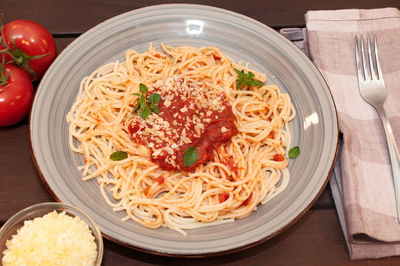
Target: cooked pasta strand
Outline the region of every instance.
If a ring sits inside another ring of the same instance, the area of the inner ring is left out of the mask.
[[[283,160],[276,160],[276,154],[286,155],[291,139],[288,124],[295,116],[295,111],[288,95],[283,93],[274,85],[236,89],[237,74],[233,68],[253,72],[256,79],[266,83],[267,76],[236,64],[216,47],[204,47],[200,48],[184,46],[174,48],[162,45],[162,52],[157,51],[150,43],[149,50],[142,53],[132,50],[127,50],[124,63],[115,62],[104,65],[82,80],[76,100],[66,118],[69,124],[69,141],[72,151],[82,154],[84,161],[79,168],[83,175],[82,180],[87,181],[96,178],[99,185],[99,190],[105,201],[115,211],[123,211],[127,214],[122,220],[132,220],[149,228],[167,227],[185,235],[185,230],[229,222],[250,215],[260,203],[266,203],[285,189],[289,181],[286,156]],[[219,93],[223,93],[230,104],[236,120],[235,124],[239,132],[215,151],[215,159],[197,167],[194,172],[164,170],[151,160],[149,148],[140,144],[133,140],[128,128],[134,101],[133,93],[139,93],[139,83],[153,86],[162,80],[168,84],[169,78],[177,75],[198,82]],[[110,160],[110,154],[116,151],[127,151],[128,158],[118,161]]]

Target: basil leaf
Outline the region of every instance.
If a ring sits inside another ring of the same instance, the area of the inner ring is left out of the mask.
[[[142,95],[139,101],[140,101],[140,105],[141,109],[145,109],[146,107],[146,100],[145,95]]]
[[[264,83],[258,80],[254,80],[254,86],[259,87],[263,86]]]
[[[140,91],[142,94],[146,94],[148,91],[148,87],[144,84],[140,83],[139,87]]]
[[[254,86],[259,87],[263,86],[263,82],[260,81],[256,79],[254,79],[255,75],[250,71],[247,73],[246,74],[243,70],[241,71],[237,70],[239,69],[234,68],[235,71],[238,75],[236,82],[236,87],[237,89],[241,89],[245,86],[251,87]]]
[[[149,95],[149,100],[151,104],[156,104],[160,101],[161,97],[160,94],[156,93],[151,93],[153,94]]]
[[[140,115],[143,119],[147,119],[150,114],[151,111],[150,108],[145,108],[141,111]]]
[[[240,88],[239,84],[240,86],[240,82],[237,78],[236,83],[236,88],[239,89]]]
[[[140,103],[138,101],[134,108],[132,112],[132,114],[136,112],[139,108],[140,107]]]
[[[185,150],[183,157],[183,165],[186,167],[188,167],[194,164],[198,159],[198,153],[196,149],[196,147],[189,147],[189,148]]]
[[[159,114],[158,104],[161,98],[161,95],[157,93],[153,93],[149,95],[148,99],[150,102],[150,106],[147,106],[148,103],[146,98],[148,90],[147,86],[141,83],[140,84],[139,89],[141,93],[142,94],[136,93],[132,93],[132,95],[135,95],[140,97],[137,102],[133,109],[132,114],[134,114],[139,108],[141,109],[140,116],[144,119],[145,119],[150,115],[151,111],[155,112],[155,113]]]
[[[294,147],[290,149],[288,154],[289,156],[289,158],[294,159],[295,159],[299,156],[300,152],[300,148],[297,146]]]
[[[235,68],[234,67],[235,72],[240,76],[244,74],[244,72],[239,70]]]
[[[158,105],[151,105],[150,107],[152,111],[156,113],[156,114],[160,114],[159,113]]]
[[[120,161],[124,159],[128,158],[128,156],[127,152],[123,151],[115,151],[117,152],[113,152],[110,156],[110,159],[114,161]]]

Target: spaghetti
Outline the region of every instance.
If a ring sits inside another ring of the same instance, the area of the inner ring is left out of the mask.
[[[167,227],[186,235],[185,230],[224,223],[248,216],[255,210],[260,203],[264,204],[285,189],[289,181],[286,155],[291,139],[287,123],[296,116],[288,94],[282,93],[276,85],[266,85],[254,86],[245,84],[239,89],[237,68],[250,74],[258,81],[266,82],[266,76],[234,63],[216,47],[198,47],[183,46],[174,48],[161,45],[162,51],[158,51],[150,44],[148,51],[142,53],[132,50],[127,50],[124,63],[115,62],[104,65],[82,80],[77,98],[66,118],[69,124],[69,141],[72,151],[84,155],[84,164],[79,167],[84,181],[96,178],[102,195],[114,211],[123,211],[127,214],[122,220],[132,220],[149,228]],[[190,148],[199,150],[197,161],[192,167],[182,165],[183,152]],[[153,93],[160,95],[156,109],[152,101],[147,100],[152,110],[146,107],[146,97]],[[126,153],[127,157],[117,161],[110,159],[111,154],[120,151]],[[150,89],[144,93],[138,89],[144,84]],[[207,142],[202,157],[200,149]],[[140,112],[139,108],[150,110]],[[139,104],[144,98],[145,104]],[[220,132],[216,138],[214,132]]]

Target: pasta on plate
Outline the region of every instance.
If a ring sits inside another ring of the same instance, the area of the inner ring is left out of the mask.
[[[113,62],[100,67],[82,80],[77,97],[66,117],[69,124],[69,141],[71,149],[85,158],[80,168],[83,182],[96,178],[105,201],[115,211],[122,211],[126,214],[122,221],[132,220],[149,228],[167,227],[186,235],[186,229],[190,229],[230,222],[247,216],[257,209],[257,205],[266,203],[285,189],[289,181],[287,152],[291,139],[288,124],[296,115],[288,94],[282,93],[276,85],[265,85],[266,76],[234,62],[216,47],[172,47],[161,45],[160,52],[150,44],[148,50],[142,53],[132,50],[127,50],[124,62]]]

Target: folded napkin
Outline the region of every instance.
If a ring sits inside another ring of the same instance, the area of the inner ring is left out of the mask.
[[[336,205],[348,246],[351,259],[364,259],[400,255],[400,226],[397,216],[393,179],[388,151],[384,133],[380,120],[375,110],[361,98],[357,82],[355,58],[355,35],[377,34],[380,59],[383,75],[388,92],[388,96],[384,106],[392,126],[396,140],[400,145],[400,11],[395,8],[383,8],[364,10],[355,9],[328,11],[310,11],[306,13],[307,49],[309,55],[327,82],[333,96],[337,108],[340,131],[343,135],[340,152],[334,175],[330,182]]]

